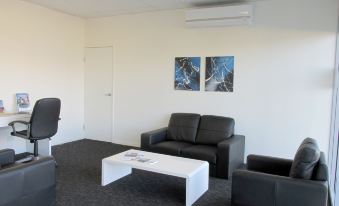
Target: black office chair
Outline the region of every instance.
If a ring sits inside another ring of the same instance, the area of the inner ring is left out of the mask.
[[[31,143],[34,143],[34,156],[38,156],[38,140],[50,138],[56,134],[58,129],[58,124],[60,112],[61,103],[60,99],[56,98],[45,98],[39,100],[36,102],[29,122],[21,121],[14,121],[8,124],[13,128],[12,136],[17,136],[26,139],[30,140]],[[17,131],[14,124],[22,124],[27,126],[27,130]]]

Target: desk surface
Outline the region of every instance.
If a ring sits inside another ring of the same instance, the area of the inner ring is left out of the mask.
[[[0,118],[3,117],[16,116],[20,116],[25,115],[23,116],[31,115],[28,113],[0,113]]]
[[[28,121],[30,118],[30,114],[24,113],[0,113],[0,127],[7,127],[10,122],[19,120]]]

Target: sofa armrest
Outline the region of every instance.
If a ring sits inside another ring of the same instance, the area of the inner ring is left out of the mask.
[[[141,149],[144,150],[148,151],[150,145],[155,144],[160,142],[165,141],[167,132],[167,127],[166,127],[159,129],[148,132],[142,133],[141,136]]]
[[[26,163],[14,164],[8,167],[4,168],[0,170],[0,205],[6,205],[18,201],[23,198],[30,196],[44,190],[48,189],[55,190],[55,162],[53,157],[40,157],[38,160],[34,160],[30,162]]]
[[[247,205],[256,206],[262,206],[281,205],[287,206],[296,205],[319,206],[327,206],[327,199],[328,191],[327,182],[323,181],[317,181],[298,179],[287,177],[245,170],[238,170],[233,173],[232,182],[232,206],[243,206]]]
[[[217,145],[218,149],[217,154],[217,177],[225,178],[229,178],[232,174],[233,171],[241,166],[244,162],[245,137],[246,136],[238,135],[233,135],[232,137],[221,142]]]
[[[3,166],[14,163],[15,159],[15,153],[13,149],[2,149],[4,150],[0,150],[0,169]]]
[[[254,155],[249,155],[247,158],[247,169],[259,172],[284,176],[289,176],[290,169],[292,165],[292,160],[266,156]]]

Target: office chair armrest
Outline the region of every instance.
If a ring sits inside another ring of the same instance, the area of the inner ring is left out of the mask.
[[[17,120],[18,121],[13,121],[8,124],[9,126],[13,126],[18,123],[19,124],[29,125],[30,123],[29,122]]]
[[[12,127],[14,137],[15,136],[22,136],[23,138],[27,138],[28,140],[30,133],[30,124],[29,122],[17,120],[17,121],[10,122],[8,125]],[[23,137],[22,135],[18,134],[16,129],[15,126],[16,124],[20,124],[28,126],[27,127],[27,136]]]

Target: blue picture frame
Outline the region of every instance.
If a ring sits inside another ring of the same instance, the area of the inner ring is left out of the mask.
[[[206,57],[206,62],[205,83],[205,91],[231,92],[233,92],[234,86],[234,56],[220,56],[218,57]]]
[[[200,74],[201,58],[199,57],[176,57],[175,60],[175,79],[174,83],[175,87],[175,91],[176,90],[200,91]]]

